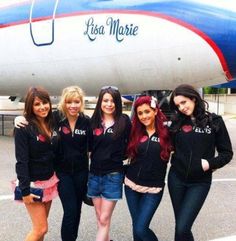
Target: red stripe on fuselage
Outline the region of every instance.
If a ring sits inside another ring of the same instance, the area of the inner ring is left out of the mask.
[[[70,13],[60,14],[56,15],[55,18],[60,18],[76,16],[83,15],[106,14],[108,13],[115,14],[129,14],[142,15],[156,17],[167,20],[174,23],[182,26],[190,30],[198,35],[207,42],[210,47],[214,50],[219,59],[226,76],[228,80],[232,80],[233,79],[228,67],[227,63],[222,52],[215,42],[206,34],[194,26],[183,21],[170,16],[158,13],[135,10],[98,10],[94,11],[87,11]],[[22,20],[24,21],[15,22],[7,24],[4,24],[0,25],[0,28],[10,27],[12,26],[29,23],[29,20]],[[36,18],[32,19],[32,22],[35,22],[47,20],[51,19],[51,17],[45,16],[47,17]]]

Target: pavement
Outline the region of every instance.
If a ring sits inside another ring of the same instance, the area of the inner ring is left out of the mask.
[[[194,235],[196,241],[236,241],[236,155],[235,155],[232,161],[225,167],[215,172],[211,189],[206,201],[192,228]],[[12,199],[12,192],[10,184],[10,180],[15,179],[14,139],[10,136],[0,136],[0,241],[23,241],[27,233],[30,229],[31,225],[28,215],[24,206],[16,203]],[[153,218],[151,225],[152,230],[156,233],[160,241],[173,241],[174,229],[174,219],[173,212],[167,188],[166,187],[162,201]],[[111,238],[115,241],[132,241],[131,226],[131,220],[124,197],[123,200],[118,202],[113,215],[111,229]],[[95,240],[96,232],[96,222],[95,213],[93,207],[84,205],[82,209],[82,214],[79,235],[77,241],[91,241]],[[62,216],[62,206],[58,197],[53,202],[49,217],[49,230],[44,241],[60,241],[60,228]],[[236,119],[234,115],[223,116],[231,138],[234,151],[236,153]]]

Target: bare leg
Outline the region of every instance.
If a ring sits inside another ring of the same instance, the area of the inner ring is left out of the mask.
[[[45,205],[47,218],[48,218],[50,209],[51,207],[52,201],[51,201],[44,203]],[[38,241],[43,241],[44,239],[44,235],[43,237]]]
[[[30,216],[32,223],[32,229],[28,234],[26,237],[25,241],[43,241],[45,233],[46,235],[48,228],[48,226],[47,219],[51,205],[51,200],[50,202],[44,203],[39,203],[25,204],[26,207]]]
[[[97,238],[96,236],[96,241],[109,241],[109,231],[110,227],[111,219],[112,214],[117,201],[111,201],[101,198],[94,198],[93,201],[96,213],[98,227]]]

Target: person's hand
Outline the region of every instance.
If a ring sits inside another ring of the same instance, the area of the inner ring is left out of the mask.
[[[209,162],[205,159],[201,159],[202,169],[205,171],[209,170],[210,166],[209,167]]]
[[[22,198],[24,203],[26,204],[30,204],[35,202],[34,198],[35,199],[40,199],[40,196],[38,196],[34,194],[30,193],[32,194],[26,195],[28,196],[23,196]]]
[[[24,126],[28,125],[28,121],[26,120],[24,116],[17,116],[16,118],[15,116],[14,122],[14,126],[17,128],[26,127]]]

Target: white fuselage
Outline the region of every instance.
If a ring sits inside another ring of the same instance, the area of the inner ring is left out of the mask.
[[[101,87],[105,85],[117,85],[123,94],[138,93],[147,90],[171,89],[182,83],[188,83],[198,87],[208,86],[225,82],[227,77],[214,47],[206,39],[204,35],[194,30],[161,15],[137,11],[108,11],[98,13],[74,14],[55,18],[53,30],[52,19],[32,21],[32,37],[30,33],[30,22],[23,23],[0,28],[0,95],[22,95],[28,86],[42,86],[49,90],[51,95],[59,94],[64,87],[70,85],[80,85],[88,95],[96,95]],[[51,41],[51,45],[42,45]]]

